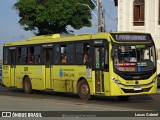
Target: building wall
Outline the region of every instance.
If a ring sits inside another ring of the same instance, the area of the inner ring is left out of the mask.
[[[149,32],[154,36],[160,35],[160,25],[158,25],[158,21],[159,15],[158,10],[159,12],[159,0],[145,0],[145,25],[143,26],[133,26],[133,1],[135,0],[118,0],[118,31],[132,31],[145,32]]]
[[[143,32],[147,32],[151,33],[155,43],[157,51],[157,62],[158,62],[157,67],[159,74],[160,72],[160,25],[158,25],[159,13],[159,0],[145,0],[145,25],[143,26],[133,26],[133,1],[135,0],[118,0],[118,31],[130,31]]]

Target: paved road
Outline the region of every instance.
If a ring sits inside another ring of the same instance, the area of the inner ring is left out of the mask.
[[[94,97],[94,99],[86,102],[80,100],[78,96],[76,95],[61,93],[44,92],[40,92],[33,94],[24,94],[22,90],[20,89],[16,89],[12,88],[8,89],[9,88],[0,87],[0,97],[1,95],[0,102],[0,111],[5,110],[19,110],[17,111],[24,110],[34,110],[32,111],[38,110],[49,111],[78,111],[76,110],[85,111],[120,111],[124,110],[125,111],[129,111],[154,110],[160,111],[160,89],[157,94],[153,95],[147,95],[135,96],[131,97],[129,101],[120,101],[115,97]]]

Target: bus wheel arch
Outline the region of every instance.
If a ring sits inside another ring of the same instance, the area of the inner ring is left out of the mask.
[[[80,81],[85,80],[87,80],[83,77],[80,77],[77,82],[77,94],[79,92],[78,89],[78,85]]]
[[[90,90],[89,84],[88,83],[86,79],[82,77],[78,80],[77,87],[77,92],[79,96],[82,100],[87,100],[91,99]]]
[[[23,78],[23,84],[22,82],[23,86],[23,89],[26,94],[30,94],[33,93],[31,81],[28,75],[25,75]]]

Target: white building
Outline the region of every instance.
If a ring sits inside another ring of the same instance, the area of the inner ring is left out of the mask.
[[[115,5],[118,6],[118,31],[130,31],[143,32],[147,32],[151,33],[155,43],[157,50],[158,68],[158,72],[160,72],[160,0],[113,0],[115,1]]]

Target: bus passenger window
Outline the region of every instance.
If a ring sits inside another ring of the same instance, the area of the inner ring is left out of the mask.
[[[32,64],[39,64],[40,62],[40,57],[41,47],[39,46],[35,46],[33,47],[29,47],[28,58],[28,62]]]
[[[18,63],[21,63],[21,48],[18,48]]]
[[[90,49],[89,43],[84,43],[83,53],[84,53],[83,59],[83,63],[88,64],[90,60],[89,53],[89,47]]]
[[[4,58],[4,64],[8,64],[8,48],[4,48],[4,55],[3,60]]]
[[[66,47],[66,54],[67,58],[66,56],[67,64],[74,64],[74,56],[75,52],[74,54],[75,49],[75,45],[73,44],[67,44]]]
[[[29,63],[34,63],[34,47],[30,47],[29,50]]]
[[[61,56],[60,54],[61,59],[61,63],[64,63],[62,64],[67,63],[66,59],[67,61],[66,52],[66,45],[61,45],[60,49],[61,51],[60,50]]]
[[[76,58],[76,64],[82,64],[83,63],[83,59],[84,49],[83,51],[84,47],[84,44],[82,43],[77,43],[76,46],[76,56],[75,54]]]
[[[35,46],[34,49],[34,62],[35,64],[39,64],[41,61],[40,55],[41,49],[41,47],[39,46]]]
[[[77,44],[76,45],[76,63],[79,64],[88,64],[90,60],[89,49],[90,48],[89,43],[79,43]]]
[[[39,54],[36,58],[36,63],[40,63],[40,56]]]
[[[21,50],[21,63],[26,64],[28,59],[27,54],[27,49],[28,51],[27,47],[22,47]]]
[[[52,61],[56,64],[57,64],[61,63],[61,59],[60,46],[59,44],[56,44],[54,48],[54,61]]]

